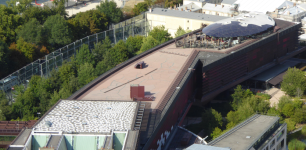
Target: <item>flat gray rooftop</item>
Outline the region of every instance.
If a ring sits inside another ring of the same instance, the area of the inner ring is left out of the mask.
[[[180,18],[184,18],[198,20],[209,21],[214,22],[219,21],[230,17],[219,16],[215,15],[204,14],[192,12],[188,12],[179,10],[174,10],[159,8],[155,8],[151,10],[153,11],[151,12],[147,12],[149,15],[150,13],[153,14],[167,16],[177,17]]]
[[[20,134],[16,139],[11,145],[25,145],[26,142],[28,138],[32,131],[32,129],[26,129],[21,132],[23,133],[20,133]]]
[[[209,145],[217,147],[229,147],[233,150],[243,150],[247,149],[255,143],[263,134],[279,120],[279,117],[262,115],[254,115],[247,120],[233,128],[233,129],[227,132],[209,143],[207,144]]]

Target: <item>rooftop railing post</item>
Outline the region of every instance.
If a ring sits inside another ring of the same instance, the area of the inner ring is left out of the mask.
[[[116,44],[116,35],[115,31],[116,31],[114,27],[113,31],[114,39],[114,44]]]
[[[123,39],[125,42],[124,31],[124,27],[122,27],[123,35]]]

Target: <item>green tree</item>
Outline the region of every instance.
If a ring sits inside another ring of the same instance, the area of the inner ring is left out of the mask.
[[[143,38],[143,43],[141,47],[140,51],[137,52],[137,54],[139,54],[148,50],[160,44],[159,43],[159,42],[151,36],[147,36],[146,38]]]
[[[263,114],[267,113],[270,108],[270,104],[268,100],[267,102],[266,100],[261,98],[261,97],[256,96],[253,96],[246,98],[246,101],[245,99],[246,103],[250,104],[248,105],[251,106],[254,112],[265,113]]]
[[[18,32],[18,34],[17,32],[18,38],[23,38],[25,42],[37,44],[41,42],[42,27],[41,26],[39,22],[34,18],[32,18],[29,22],[25,23]]]
[[[87,44],[83,44],[77,52],[76,57],[76,63],[79,65],[86,63],[86,62],[92,65],[96,64],[95,63],[94,57],[92,53],[91,53]]]
[[[110,52],[107,51],[105,54],[105,56],[103,60],[98,63],[95,69],[96,74],[97,76],[101,75],[107,71],[113,68],[116,65],[113,62],[112,57],[110,53]]]
[[[17,42],[17,49],[21,51],[25,57],[27,61],[27,63],[33,62],[37,57],[37,49],[36,45],[29,43],[26,42],[26,40],[25,42],[23,38],[19,38]]]
[[[216,127],[211,134],[211,137],[214,139],[218,137],[222,134],[222,130],[220,128]]]
[[[231,111],[227,114],[227,118],[226,116],[228,122],[231,122],[235,124],[239,123],[240,120],[239,119],[238,115],[235,111]]]
[[[210,135],[216,127],[221,128],[223,124],[222,120],[222,116],[221,113],[220,113],[213,109],[209,109],[205,111],[202,115],[202,122],[204,130],[206,133],[206,134]]]
[[[284,74],[283,80],[281,84],[281,89],[287,94],[291,96],[296,96],[300,95],[300,91],[302,93],[304,93],[306,89],[306,79],[303,71],[300,70],[294,67],[295,68],[289,68],[285,75]]]
[[[0,40],[2,40],[8,44],[9,45],[15,41],[16,37],[16,31],[23,23],[23,19],[17,13],[17,12],[9,8],[4,5],[0,5]]]
[[[33,6],[31,4],[32,0],[11,0],[6,2],[7,3],[7,7],[19,13],[23,13],[23,12]],[[17,4],[18,1],[18,6]]]
[[[78,82],[80,86],[83,86],[90,82],[94,79],[96,78],[95,73],[95,71],[92,65],[93,64],[90,64],[86,62],[87,63],[82,64],[79,69],[78,72],[78,81],[80,82]]]
[[[306,117],[305,112],[306,114],[306,109],[304,108],[299,108],[301,109],[297,109],[294,111],[294,115],[291,116],[291,119],[297,123],[302,123],[306,122]]]
[[[178,37],[187,33],[191,32],[191,30],[186,29],[188,30],[184,30],[180,25],[179,28],[178,27],[176,34],[175,32],[175,37]]]
[[[70,77],[75,75],[75,71],[72,65],[68,63],[65,64],[60,67],[58,72],[59,72],[60,79],[61,83],[68,83],[70,82],[69,78],[70,80]]]
[[[68,20],[69,25],[73,35],[74,35],[74,40],[77,40],[86,36],[94,34],[98,32],[106,30],[108,24],[107,20],[106,15],[101,12],[97,10],[89,10],[89,11],[78,13],[75,17]]]
[[[287,117],[292,117],[294,115],[295,111],[295,109],[293,103],[289,103],[285,104],[282,110],[282,113]]]
[[[72,40],[71,33],[70,29],[66,20],[58,14],[57,15],[51,16],[48,17],[43,26],[43,34],[46,36],[44,37],[48,42],[49,43],[57,48],[64,45],[69,44]]]
[[[239,118],[239,122],[245,120],[255,113],[255,112],[252,107],[251,107],[249,103],[245,103],[245,104],[238,107],[237,112],[238,116],[237,117]]]
[[[169,31],[165,29],[165,26],[161,25],[163,26],[157,26],[153,28],[154,29],[149,32],[149,36],[151,36],[159,42],[159,44],[163,43],[172,39],[171,35],[169,35],[171,34],[167,32]]]
[[[295,98],[293,101],[293,106],[297,109],[302,108],[303,104],[303,101],[298,98]]]
[[[143,43],[143,41],[144,37],[139,35],[135,35],[137,36],[132,36],[128,37],[126,41],[126,45],[128,46],[129,56],[130,58],[134,56],[135,54],[136,56],[136,52],[140,50]]]
[[[233,98],[232,106],[234,110],[238,110],[237,109],[239,106],[243,101],[243,99],[247,99],[245,98],[253,96],[253,94],[249,89],[247,90],[242,89],[241,85],[239,85],[235,88],[237,89],[233,89],[236,91],[230,96]]]
[[[296,139],[292,139],[289,143],[288,145],[288,149],[291,150],[305,150],[306,146],[306,144],[303,142]]]
[[[123,18],[123,13],[119,7],[117,7],[117,4],[113,1],[101,1],[100,5],[97,6],[97,11],[98,9],[101,13],[105,14],[109,23],[116,23],[120,22]]]
[[[0,75],[1,78],[8,74],[8,66],[9,60],[8,61],[9,56],[8,58],[9,53],[7,52],[9,52],[8,47],[4,41],[0,40],[0,64],[1,68]]]
[[[289,103],[293,103],[291,99],[289,98],[291,97],[286,96],[282,96],[279,101],[278,106],[278,111],[279,109],[282,113],[282,111],[285,105]]]
[[[145,2],[139,2],[141,3],[137,3],[132,10],[134,14],[135,16],[136,14],[136,16],[143,12],[147,11],[148,9],[148,4]]]
[[[92,55],[93,53],[96,62],[102,61],[104,58],[106,52],[110,50],[112,46],[111,47],[111,42],[109,38],[108,37],[107,35],[106,37],[103,41],[98,43],[95,45],[93,50],[92,51]]]
[[[120,41],[119,40],[115,46],[111,48],[110,53],[112,57],[113,61],[115,64],[119,64],[127,60],[129,55],[127,47],[125,43],[121,40]]]

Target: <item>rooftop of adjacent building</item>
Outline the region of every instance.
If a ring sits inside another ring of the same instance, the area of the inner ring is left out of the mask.
[[[255,142],[263,136],[268,130],[273,128],[273,129],[279,125],[279,117],[273,116],[260,115],[256,114],[245,121],[236,126],[232,129],[214,140],[208,143],[208,145],[218,147],[229,147],[230,149],[239,150],[243,150],[251,148],[255,143]]]
[[[118,131],[126,131],[132,129],[133,124],[137,106],[138,102],[101,101],[91,101],[69,100],[60,100],[60,102],[58,103],[43,116],[34,126],[34,132],[49,131],[60,131],[68,133],[70,132],[83,133],[109,133],[113,130]]]
[[[255,1],[251,0],[238,0],[233,4],[237,4],[239,5],[238,10],[241,11],[256,12],[260,12],[266,14],[266,12],[272,12],[277,8],[279,9],[288,6],[293,6],[293,2],[291,2],[284,0],[268,0],[270,1],[264,0],[259,0]]]
[[[174,10],[159,8],[154,8],[153,10],[152,8],[152,12],[147,12],[147,14],[152,14],[164,16],[168,16],[180,18],[192,19],[197,20],[208,21],[215,22],[224,19],[229,18],[227,17],[214,15],[204,14],[192,12],[186,12],[185,9],[183,11],[179,10]],[[195,4],[194,6],[196,6]]]
[[[204,10],[214,11],[219,12],[227,13],[231,13],[234,11],[232,11],[234,6],[224,5],[220,5],[208,3],[207,3],[201,8]]]
[[[224,0],[220,3],[223,4],[233,5],[237,0]]]

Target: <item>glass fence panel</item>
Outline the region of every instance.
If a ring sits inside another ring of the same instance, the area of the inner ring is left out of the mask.
[[[88,37],[86,37],[81,40],[82,42],[82,44],[86,44],[89,45],[88,41],[89,43]]]
[[[95,44],[96,42],[97,44],[97,34],[96,34],[89,36],[89,49],[93,49]]]
[[[101,32],[103,33],[98,33],[98,42],[100,42],[105,39],[105,36],[106,32]]]
[[[109,30],[107,31],[106,32],[106,36],[108,36],[112,43],[115,43],[114,35],[114,31],[113,30]]]
[[[123,40],[123,28],[119,28],[115,30],[116,40],[117,43],[119,40]]]

